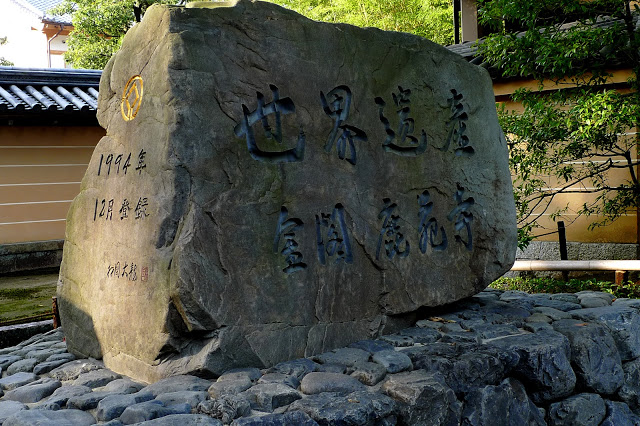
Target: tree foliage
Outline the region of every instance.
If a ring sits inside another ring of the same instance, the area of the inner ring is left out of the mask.
[[[4,57],[0,57],[0,66],[10,66],[15,65],[10,61],[6,60]],[[1,46],[7,43],[7,37],[0,37],[0,46]]]
[[[436,43],[448,44],[453,42],[452,6],[450,0],[390,0],[382,2],[370,0],[269,0],[272,2],[296,11],[312,19],[331,22],[342,22],[360,26],[372,26],[387,30],[410,32],[430,39]],[[134,22],[134,5],[141,6],[142,12],[153,3],[175,4],[179,0],[147,0],[143,3],[136,0],[65,0],[49,13],[56,14],[71,14],[74,28],[68,39],[69,48],[64,58],[77,68],[87,68],[100,69],[104,67],[111,56],[119,49],[124,35]]]
[[[376,27],[384,30],[408,32],[421,36],[443,45],[450,44],[454,42],[453,15],[453,6],[451,0],[387,0],[383,1],[373,0],[266,0],[294,10],[311,19],[327,22],[346,23],[362,27]]]
[[[519,89],[513,96],[513,100],[522,104],[524,111],[510,111],[503,107],[499,112],[501,124],[508,137],[519,225],[520,246],[526,246],[535,234],[541,234],[539,219],[541,214],[550,214],[553,219],[567,212],[578,216],[598,214],[604,219],[593,222],[592,227],[607,224],[640,205],[640,185],[636,174],[638,163],[638,143],[637,128],[640,117],[638,82],[640,37],[638,21],[639,10],[623,0],[594,0],[586,2],[571,0],[486,0],[481,3],[481,23],[492,27],[495,32],[478,45],[479,53],[506,78],[535,78],[540,84],[538,90]],[[569,205],[549,204],[565,193],[590,193],[589,201],[576,208]],[[609,80],[614,69],[631,69],[631,77],[623,91],[611,84]],[[555,84],[553,90],[548,90],[549,83]],[[626,177],[620,181],[621,171]]]

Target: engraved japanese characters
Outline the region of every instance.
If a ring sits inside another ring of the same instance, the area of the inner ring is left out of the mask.
[[[515,215],[504,139],[497,121],[491,84],[486,72],[438,46],[412,35],[314,22],[270,3],[241,1],[234,7],[207,10],[155,5],[127,35],[122,48],[105,69],[100,88],[99,120],[108,133],[98,146],[68,217],[67,237],[59,287],[61,313],[71,351],[103,358],[109,368],[146,380],[179,373],[215,374],[235,366],[263,366],[324,351],[407,325],[418,308],[453,302],[476,293],[511,267],[515,252]]]

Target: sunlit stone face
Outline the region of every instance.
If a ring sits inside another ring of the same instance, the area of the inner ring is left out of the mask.
[[[411,35],[314,22],[272,4],[240,1],[235,7],[207,9],[154,6],[127,35],[122,48],[105,69],[100,88],[99,120],[108,133],[96,148],[79,195],[70,210],[59,292],[64,327],[72,351],[103,358],[109,368],[145,380],[186,372],[217,373],[236,366],[260,366],[321,352],[406,325],[416,308],[453,302],[478,292],[512,266],[516,240],[515,216],[505,142],[497,121],[490,79],[485,72],[435,44]]]

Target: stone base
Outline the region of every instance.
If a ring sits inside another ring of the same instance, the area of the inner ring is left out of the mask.
[[[215,380],[186,375],[172,376],[147,385],[109,371],[99,360],[77,359],[65,352],[62,333],[59,329],[0,351],[0,420],[5,426],[19,424],[91,424],[115,421],[129,424],[154,419],[156,425],[194,424],[219,426],[223,424],[263,426],[276,424],[315,425],[321,424],[386,425],[544,425],[548,424],[605,425],[640,424],[640,299],[615,299],[610,294],[590,291],[573,294],[534,294],[490,289],[454,305],[426,310],[414,326],[375,340],[360,341],[345,347],[310,357],[282,362],[267,370],[252,367],[227,371]]]
[[[53,323],[52,319],[24,324],[20,324],[0,327],[0,348],[4,348],[15,345],[29,338],[38,334],[44,333],[53,329]]]
[[[567,242],[567,250],[569,260],[619,260],[640,259],[640,245],[636,244],[606,243],[597,243]],[[560,260],[559,242],[534,241],[524,250],[517,249],[516,260]]]
[[[64,240],[51,240],[49,241],[40,241],[0,245],[0,275],[9,274],[31,272],[43,272],[56,270],[60,268],[62,257]]]
[[[105,366],[135,379],[149,383],[154,382],[166,377],[188,373],[207,378],[217,377],[229,369],[250,366],[260,368],[270,367],[283,360],[274,358],[260,359],[256,357],[241,359],[232,357],[223,348],[231,340],[235,346],[244,345],[250,347],[256,345],[270,346],[272,356],[278,356],[277,346],[281,335],[289,336],[292,342],[300,334],[313,336],[304,349],[291,344],[289,359],[304,356],[310,357],[321,352],[322,345],[328,345],[333,348],[347,345],[362,338],[357,336],[368,336],[372,338],[399,331],[414,324],[419,315],[416,311],[407,314],[394,316],[381,316],[373,322],[365,321],[354,321],[341,324],[320,324],[313,328],[272,326],[258,328],[251,330],[240,328],[235,329],[231,328],[217,336],[191,342],[188,352],[189,356],[170,356],[153,365],[147,364],[125,353],[104,351],[102,358]],[[334,336],[331,342],[326,341],[332,335]]]

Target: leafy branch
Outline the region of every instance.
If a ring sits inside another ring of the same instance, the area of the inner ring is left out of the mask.
[[[4,57],[0,57],[0,66],[13,66],[14,64],[10,61],[6,60]],[[0,37],[0,46],[1,46],[7,43],[7,37]]]
[[[522,110],[509,110],[506,103],[499,107],[499,118],[508,140],[519,228],[519,244],[524,248],[543,227],[540,218],[544,215],[555,219],[572,210],[576,217],[598,215],[589,228],[611,223],[631,210],[640,208],[640,186],[637,175],[639,138],[637,132],[640,116],[640,94],[637,77],[640,70],[640,38],[638,21],[639,9],[627,0],[593,0],[585,3],[572,0],[481,0],[480,21],[495,31],[478,45],[478,52],[504,79],[529,78],[539,81],[538,91],[518,90],[512,96],[512,102],[522,105]],[[559,203],[560,194],[590,194],[580,207]],[[627,86],[612,83],[611,77],[616,70],[631,70]]]

